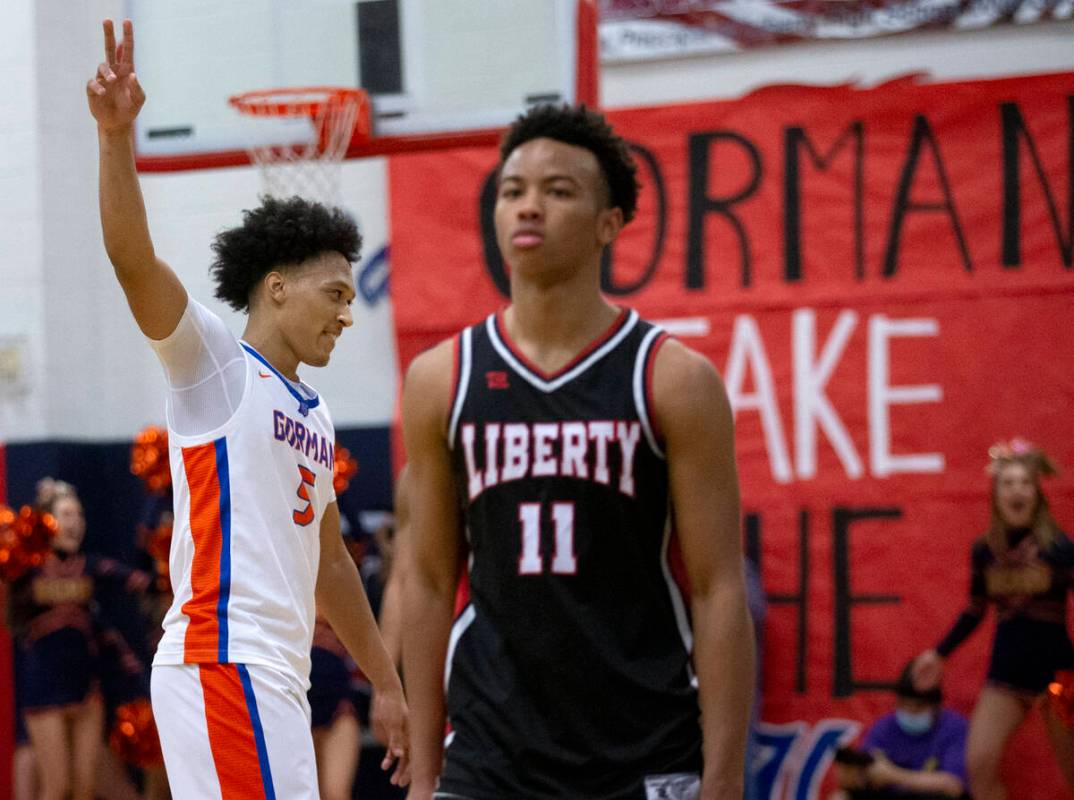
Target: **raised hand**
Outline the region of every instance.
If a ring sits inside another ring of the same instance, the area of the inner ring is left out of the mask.
[[[98,66],[97,73],[87,84],[86,88],[89,110],[102,130],[117,130],[131,125],[145,102],[145,95],[134,72],[134,45],[133,26],[130,20],[123,20],[123,40],[117,47],[113,20],[105,20],[103,24],[105,52],[105,61]]]

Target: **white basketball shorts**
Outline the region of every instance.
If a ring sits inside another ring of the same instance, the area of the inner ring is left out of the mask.
[[[308,703],[296,680],[272,668],[257,665],[227,664],[154,665],[151,680],[152,707],[159,733],[173,800],[318,800],[319,796]]]

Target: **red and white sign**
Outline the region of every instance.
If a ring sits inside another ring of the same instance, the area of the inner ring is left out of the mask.
[[[987,449],[995,440],[1019,434],[1044,445],[1066,472],[1045,485],[1059,522],[1074,527],[1074,325],[1074,73],[1008,80],[922,85],[907,81],[871,89],[774,87],[735,101],[616,111],[609,118],[634,147],[644,185],[638,218],[623,231],[605,268],[604,285],[609,297],[665,322],[720,369],[735,409],[747,544],[757,553],[770,604],[765,637],[764,719],[818,738],[835,718],[867,723],[892,705],[884,688],[912,656],[937,642],[967,600],[970,544],[988,522]],[[505,303],[506,276],[491,231],[493,148],[393,157],[390,166],[394,308],[401,362]],[[1038,719],[1015,740],[1009,764],[1020,778],[1011,798],[1065,797]],[[950,660],[946,688],[951,705],[969,714],[984,676],[991,636],[988,624]],[[816,794],[815,776],[798,775],[809,759],[788,757],[777,790],[801,799]]]

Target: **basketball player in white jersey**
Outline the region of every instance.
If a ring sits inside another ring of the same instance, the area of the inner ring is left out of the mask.
[[[154,662],[151,695],[173,796],[178,800],[252,798],[317,800],[318,790],[307,694],[316,603],[372,683],[387,753],[383,768],[396,764],[393,782],[407,782],[407,710],[397,672],[383,645],[354,564],[343,545],[333,487],[334,431],[325,403],[297,374],[298,365],[326,366],[339,334],[353,323],[349,307],[355,295],[351,269],[361,242],[353,221],[341,211],[301,200],[265,200],[261,207],[245,213],[243,226],[221,233],[213,245],[217,297],[249,315],[242,341],[235,339],[217,316],[189,296],[173,271],[154,253],[133,156],[133,124],[146,98],[134,74],[132,25],[124,21],[123,42],[117,47],[112,21],[104,22],[105,60],[87,86],[88,105],[98,127],[100,154],[100,211],[106,249],[135,319],[162,362],[169,385],[167,412],[175,503],[175,523],[170,560],[174,598]]]

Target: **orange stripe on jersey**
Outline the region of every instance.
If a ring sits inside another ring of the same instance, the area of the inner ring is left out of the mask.
[[[202,445],[182,449],[183,463],[190,494],[190,528],[194,546],[194,554],[191,567],[192,597],[182,605],[181,610],[189,619],[184,645],[184,662],[191,663],[218,661],[220,638],[218,607],[220,596],[220,571],[223,536],[220,514],[220,484],[217,470],[216,443],[210,442]]]
[[[203,692],[209,742],[223,800],[265,800],[266,796],[254,730],[238,669],[234,664],[204,664],[199,666],[199,674]]]

